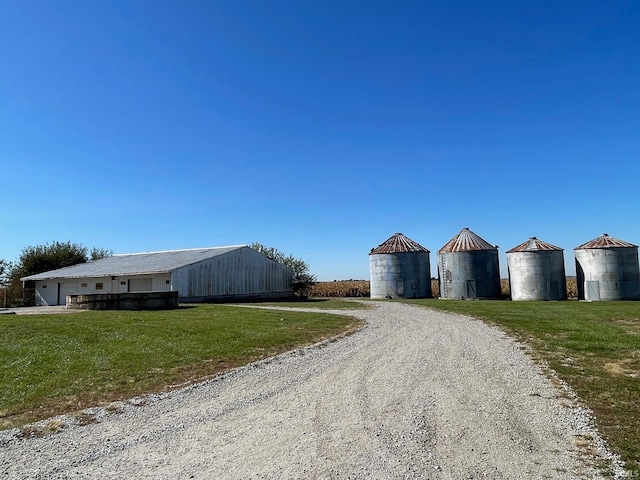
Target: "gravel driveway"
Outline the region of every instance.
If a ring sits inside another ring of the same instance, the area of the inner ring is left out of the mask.
[[[281,478],[398,479],[483,479],[600,478],[590,466],[598,449],[605,455],[596,433],[589,427],[589,417],[549,381],[530,360],[521,347],[498,330],[470,318],[397,303],[376,302],[374,309],[345,312],[366,320],[368,327],[349,337],[283,355],[242,368],[208,382],[164,395],[132,400],[112,407],[119,413],[103,413],[95,423],[84,426],[68,426],[52,436],[22,440],[5,436],[0,443],[0,479],[100,478],[105,479],[272,479]],[[594,438],[588,446],[583,438]]]

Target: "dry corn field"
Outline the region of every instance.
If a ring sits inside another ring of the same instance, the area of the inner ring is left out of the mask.
[[[369,280],[336,280],[331,282],[316,282],[312,288],[310,294],[311,297],[370,297],[370,284]]]
[[[310,297],[370,297],[370,280],[336,280],[331,282],[318,282],[311,288]],[[568,298],[577,298],[577,283],[575,277],[567,277],[567,290]],[[509,283],[508,279],[501,279],[501,287],[502,293],[505,298],[509,298],[510,292]],[[439,288],[437,279],[431,279],[432,296],[436,299],[439,295]]]

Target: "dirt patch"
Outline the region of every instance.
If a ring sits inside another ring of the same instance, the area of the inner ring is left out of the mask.
[[[624,359],[616,362],[612,362],[604,364],[604,369],[609,373],[613,375],[622,375],[634,378],[637,378],[639,375],[639,371],[637,365],[638,361],[635,359]]]

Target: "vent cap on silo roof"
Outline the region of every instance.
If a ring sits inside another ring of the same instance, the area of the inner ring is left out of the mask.
[[[590,241],[578,246],[574,248],[574,250],[591,249],[597,249],[617,247],[636,248],[638,246],[627,242],[610,236],[606,233],[604,233],[596,238]]]
[[[533,251],[561,251],[564,249],[538,239],[537,237],[531,237],[526,241],[519,245],[507,251],[506,253],[524,252]]]
[[[467,228],[463,228],[460,232],[445,244],[437,253],[465,252],[463,251],[478,251],[497,250],[497,246],[492,245]]]
[[[377,247],[371,250],[369,255],[380,254],[406,253],[411,252],[424,252],[428,253],[430,251],[401,233],[396,233]]]

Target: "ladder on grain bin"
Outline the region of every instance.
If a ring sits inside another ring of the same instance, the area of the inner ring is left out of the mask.
[[[448,298],[447,280],[446,275],[446,264],[445,260],[444,255],[441,255],[439,261],[440,265],[439,266],[439,282],[441,290],[440,293],[443,298]]]

